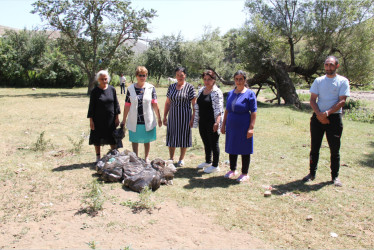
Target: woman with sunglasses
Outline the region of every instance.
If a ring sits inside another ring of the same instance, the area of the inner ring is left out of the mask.
[[[129,139],[132,144],[133,151],[134,151],[138,157],[138,143],[144,143],[145,159],[146,162],[150,162],[148,158],[150,150],[150,142],[156,140],[156,124],[160,127],[162,126],[161,116],[160,115],[155,88],[153,85],[146,82],[148,71],[144,66],[137,66],[136,73],[137,83],[130,85],[127,89],[123,118],[121,125],[127,124],[126,126],[129,131]],[[157,114],[157,120],[155,119]]]

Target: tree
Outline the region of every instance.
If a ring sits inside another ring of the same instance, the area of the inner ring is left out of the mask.
[[[66,87],[83,86],[84,80],[84,73],[81,72],[80,68],[76,65],[74,63],[71,55],[65,54],[61,52],[58,42],[53,40],[49,40],[47,49],[41,61],[40,69],[37,69],[37,73],[36,86],[43,87]]]
[[[36,75],[36,69],[40,68],[43,56],[47,47],[48,37],[44,32],[23,30],[19,31],[8,30],[1,39],[0,54],[1,63],[0,66],[0,72],[1,80],[4,82],[10,83],[14,85],[27,85],[34,82]]]
[[[303,1],[293,0],[272,0],[264,1],[246,0],[246,7],[250,15],[250,19],[243,31],[243,38],[240,42],[238,54],[243,55],[241,59],[247,70],[256,73],[249,83],[256,84],[268,83],[276,87],[278,96],[283,98],[286,104],[300,105],[293,82],[289,74],[292,73],[304,78],[307,82],[311,82],[316,76],[322,72],[322,61],[329,55],[336,55],[347,60],[356,60],[347,45],[354,39],[363,50],[370,48],[369,44],[373,45],[373,39],[360,39],[359,36],[372,37],[372,32],[368,29],[361,29],[367,33],[358,34],[355,30],[365,21],[373,17],[374,0],[345,0],[337,1],[319,0],[313,1],[307,0]]]
[[[38,0],[33,5],[34,9],[32,13],[36,13],[53,28],[60,31],[61,35],[59,39],[61,48],[66,53],[73,55],[75,63],[85,72],[89,80],[88,89],[88,95],[94,87],[95,75],[97,71],[108,67],[117,49],[121,46],[126,46],[125,42],[129,40],[133,40],[137,41],[142,34],[149,31],[148,26],[151,20],[155,15],[155,10],[147,11],[143,9],[136,11],[131,8],[129,1],[117,0]]]
[[[182,64],[186,66],[189,70],[189,73],[191,76],[200,77],[203,70],[207,69],[211,69],[224,78],[227,77],[232,77],[232,73],[233,69],[237,67],[237,63],[230,59],[226,60],[227,50],[229,46],[229,39],[224,37],[220,37],[220,32],[218,28],[213,30],[209,27],[206,27],[204,33],[199,40],[190,41],[183,44],[183,50],[184,58]],[[221,78],[220,78],[220,81],[227,82]]]
[[[181,46],[183,39],[180,34],[177,36],[172,35],[170,36],[164,36],[161,38],[150,42],[148,50],[145,52],[146,60],[146,66],[152,76],[156,78],[157,84],[158,84],[162,76],[167,76],[169,77],[173,75],[176,66],[181,63],[182,57]]]

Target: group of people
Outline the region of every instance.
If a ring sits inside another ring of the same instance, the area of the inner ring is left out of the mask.
[[[138,155],[138,144],[143,142],[145,154],[144,159],[149,163],[150,142],[156,141],[156,127],[167,126],[166,143],[169,150],[169,158],[174,161],[176,147],[181,149],[177,165],[181,167],[185,165],[184,159],[188,147],[192,147],[192,133],[191,128],[198,128],[205,149],[205,161],[196,167],[207,173],[212,173],[220,171],[219,164],[220,153],[219,140],[220,134],[226,134],[225,152],[229,154],[230,169],[223,177],[228,178],[235,178],[239,182],[245,182],[249,180],[248,174],[250,162],[250,156],[253,152],[253,140],[257,109],[257,102],[255,93],[248,86],[246,73],[240,70],[234,74],[235,88],[228,93],[225,110],[222,91],[216,86],[216,75],[214,71],[207,70],[202,73],[203,86],[195,93],[194,86],[186,82],[186,69],[182,67],[176,68],[175,73],[176,82],[170,85],[167,91],[163,117],[162,120],[158,104],[156,90],[154,86],[146,81],[148,76],[148,70],[143,66],[137,66],[136,71],[137,82],[127,87],[122,123],[119,122],[120,109],[115,88],[109,85],[110,79],[108,72],[103,70],[97,73],[98,86],[93,89],[91,93],[88,115],[91,130],[89,144],[95,146],[96,160],[100,160],[100,146],[109,144],[113,150],[116,146],[112,133],[118,125],[126,126],[129,131],[129,140],[132,144],[133,151]],[[331,152],[331,171],[332,180],[337,187],[342,185],[338,178],[340,161],[339,150],[342,131],[341,114],[341,109],[349,93],[349,84],[347,79],[336,74],[336,70],[339,66],[337,57],[329,56],[324,63],[326,76],[317,78],[311,88],[311,98],[310,102],[314,112],[311,121],[311,131],[312,143],[310,155],[310,173],[302,180],[307,181],[315,180],[320,146],[325,131]],[[242,160],[241,173],[238,177],[237,162],[239,154]]]

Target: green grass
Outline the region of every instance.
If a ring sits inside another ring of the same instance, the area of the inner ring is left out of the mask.
[[[250,183],[238,185],[234,180],[223,179],[223,174],[228,170],[228,166],[222,163],[229,158],[224,151],[224,135],[220,138],[221,154],[221,172],[208,175],[197,170],[196,166],[204,160],[202,143],[197,129],[193,130],[194,147],[187,151],[185,167],[179,168],[174,181],[174,185],[162,187],[151,195],[157,200],[174,200],[181,206],[193,207],[214,218],[217,224],[222,225],[229,230],[236,228],[248,232],[275,248],[374,248],[374,238],[373,194],[374,186],[374,128],[372,124],[344,119],[344,129],[342,138],[341,155],[342,167],[339,175],[344,186],[338,189],[330,184],[329,151],[325,138],[321,150],[319,166],[316,181],[304,184],[299,180],[308,173],[308,157],[310,145],[309,123],[311,114],[310,110],[299,111],[290,107],[264,103],[259,103],[254,139],[255,143],[250,169]],[[78,139],[89,133],[89,122],[86,117],[89,99],[85,94],[87,89],[38,89],[34,92],[30,89],[0,89],[0,185],[0,223],[15,222],[22,224],[32,221],[40,221],[59,210],[55,207],[39,206],[47,201],[56,204],[60,202],[81,201],[90,190],[87,186],[96,178],[92,162],[95,158],[94,148],[88,145],[87,137],[80,147]],[[166,127],[157,128],[157,141],[151,144],[150,158],[168,158],[168,151],[165,145]],[[33,147],[44,130],[43,141],[49,141],[44,151],[33,151]],[[158,88],[157,93],[162,114],[165,100],[166,88]],[[107,183],[100,186],[104,193],[114,189],[123,192],[121,185]],[[273,188],[271,197],[266,198],[262,195],[269,186]],[[20,226],[19,235],[28,234],[25,226]],[[123,147],[131,150],[126,134]],[[124,95],[118,97],[122,108],[124,104]],[[71,154],[72,148],[80,149],[75,154]],[[339,235],[335,238],[330,236],[331,231]],[[89,247],[96,247],[96,242],[92,241]],[[145,155],[140,146],[140,156]],[[112,200],[124,200],[112,196]],[[110,150],[107,145],[102,151]],[[309,215],[313,220],[306,220]]]

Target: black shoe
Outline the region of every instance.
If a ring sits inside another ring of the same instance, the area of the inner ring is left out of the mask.
[[[315,176],[309,173],[309,174],[302,179],[302,181],[306,182],[313,181],[315,178]]]
[[[332,183],[333,181],[334,186],[338,187],[342,187],[342,184],[340,180],[336,177],[337,178],[333,178]]]

